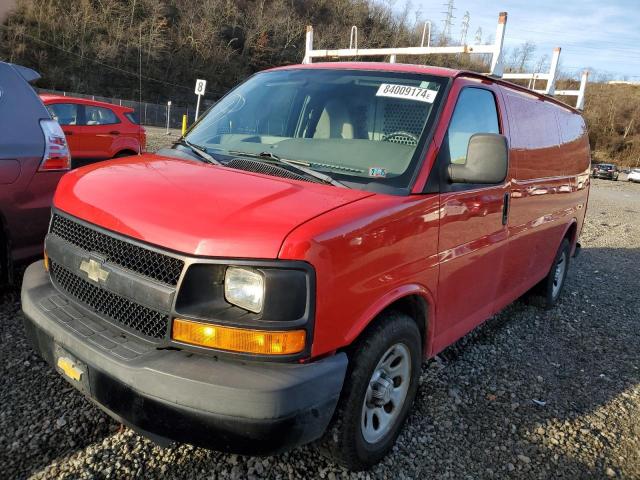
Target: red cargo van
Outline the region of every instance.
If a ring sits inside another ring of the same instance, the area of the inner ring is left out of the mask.
[[[70,382],[118,420],[152,438],[167,439],[246,454],[268,454],[321,438],[337,461],[355,470],[379,461],[394,444],[416,394],[422,359],[434,355],[532,288],[549,308],[558,300],[583,225],[589,190],[590,155],[584,121],[577,111],[553,99],[497,79],[468,72],[429,67],[378,63],[326,63],[275,69],[254,75],[213,106],[171,150],[81,168],[64,176],[55,195],[45,259],[26,270],[22,293],[26,329],[36,348]]]

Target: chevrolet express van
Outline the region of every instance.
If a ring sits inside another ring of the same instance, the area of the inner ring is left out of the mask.
[[[30,266],[24,276],[22,295],[26,331],[39,353],[73,385],[114,418],[153,439],[184,442],[224,451],[263,455],[317,440],[337,461],[351,469],[364,469],[379,461],[393,446],[416,396],[421,364],[525,293],[533,290],[549,308],[560,296],[583,223],[589,193],[590,155],[584,120],[577,111],[553,99],[500,80],[468,72],[413,65],[373,63],[322,63],[279,68],[256,74],[226,95],[172,148],[134,158],[119,159],[74,170],[63,177],[55,195],[44,260]]]

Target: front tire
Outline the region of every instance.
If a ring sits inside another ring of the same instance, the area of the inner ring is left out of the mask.
[[[323,448],[332,460],[351,470],[364,470],[379,462],[391,449],[407,417],[416,395],[422,359],[422,342],[420,332],[414,320],[405,314],[390,311],[378,318],[373,325],[353,346],[343,392],[332,423],[321,442]]]

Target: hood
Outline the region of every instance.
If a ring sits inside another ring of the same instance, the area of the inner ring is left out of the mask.
[[[69,214],[107,229],[162,247],[187,254],[217,257],[276,258],[285,238],[293,229],[312,218],[351,202],[372,195],[367,192],[305,182],[294,181],[240,171],[190,160],[183,160],[147,154],[92,165],[70,172],[62,178],[54,198],[55,207]]]

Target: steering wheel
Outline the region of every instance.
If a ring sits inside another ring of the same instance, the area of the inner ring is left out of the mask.
[[[417,145],[418,141],[418,137],[411,133],[404,131],[397,131],[387,134],[382,137],[382,141],[386,141],[394,143],[409,145]]]

